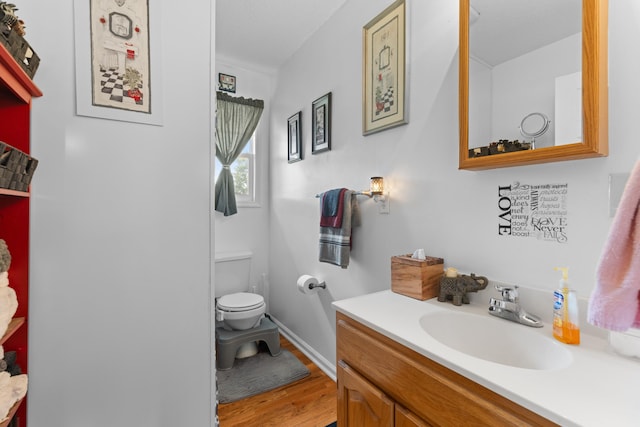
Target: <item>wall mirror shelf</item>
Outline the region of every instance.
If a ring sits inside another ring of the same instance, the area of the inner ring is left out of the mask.
[[[579,136],[575,136],[575,142],[556,143],[552,140],[548,145],[517,151],[489,154],[489,143],[503,138],[490,135],[479,145],[470,139],[477,139],[474,122],[479,117],[472,117],[476,112],[488,109],[483,107],[477,108],[472,103],[470,116],[470,92],[472,98],[471,103],[479,101],[474,96],[477,88],[470,87],[470,40],[473,36],[470,26],[477,19],[484,19],[483,12],[472,8],[474,0],[460,0],[459,95],[459,169],[478,170],[607,156],[608,152],[608,64],[607,42],[608,0],[581,0],[581,31],[581,43],[581,73],[578,77],[578,83],[581,78],[582,92],[577,94],[576,118]],[[513,127],[517,133],[520,120],[527,115],[522,113]],[[576,0],[577,5],[575,14],[579,16],[580,0]],[[472,85],[478,84],[475,76],[471,76]],[[545,24],[539,24],[540,31],[545,31]],[[535,105],[527,113],[537,112]],[[526,81],[520,86],[528,86],[532,82]],[[554,118],[550,117],[551,126],[554,126]],[[576,53],[577,61],[580,61],[580,54]],[[486,151],[480,150],[481,146],[486,146]],[[580,101],[581,105],[581,124],[579,120],[580,115]],[[528,148],[528,143],[522,146]]]

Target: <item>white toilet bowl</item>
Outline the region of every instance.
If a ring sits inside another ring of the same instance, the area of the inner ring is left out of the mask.
[[[264,297],[258,294],[243,292],[239,292],[220,297],[217,301],[216,308],[217,320],[223,321],[226,329],[235,330],[246,330],[256,327],[265,311],[265,306]]]
[[[223,322],[223,328],[230,330],[246,330],[251,329],[259,325],[261,319],[265,313],[266,307],[263,296],[256,294],[244,292],[238,292],[220,297],[217,301],[216,308],[216,319]],[[258,351],[257,343],[253,340],[242,345],[237,351],[236,358],[243,358],[255,355]]]

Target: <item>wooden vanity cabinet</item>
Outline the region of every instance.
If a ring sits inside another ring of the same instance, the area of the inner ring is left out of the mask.
[[[344,361],[339,360],[337,370],[338,383],[339,421],[339,425],[358,426],[393,426],[394,416],[394,402],[389,398],[378,388],[373,385],[351,368]]]
[[[341,313],[337,313],[338,426],[342,427],[437,426],[556,426],[552,422],[414,351],[396,342]]]
[[[356,426],[386,426],[409,427],[426,427],[431,426],[392,400],[379,389],[356,372],[343,361],[339,361],[338,368],[338,401],[343,403],[339,405],[339,425]]]

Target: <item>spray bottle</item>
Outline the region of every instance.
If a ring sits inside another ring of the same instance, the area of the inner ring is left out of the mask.
[[[574,290],[569,289],[568,272],[568,268],[564,267],[556,267],[555,270],[562,271],[562,277],[560,281],[560,288],[554,291],[553,331],[554,338],[566,344],[580,344],[580,334],[578,314],[578,307],[576,293]]]

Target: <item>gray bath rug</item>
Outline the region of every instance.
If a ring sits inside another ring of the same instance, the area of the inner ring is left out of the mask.
[[[289,351],[282,349],[280,355],[275,357],[271,356],[268,351],[259,353],[254,356],[243,359],[236,359],[231,369],[217,372],[218,397],[219,403],[229,403],[292,383],[309,375],[310,371]]]

